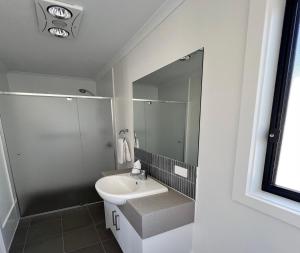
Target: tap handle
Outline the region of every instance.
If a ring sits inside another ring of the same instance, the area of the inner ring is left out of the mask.
[[[148,174],[146,170],[142,169],[141,171],[141,175],[145,176],[146,180],[148,175]]]

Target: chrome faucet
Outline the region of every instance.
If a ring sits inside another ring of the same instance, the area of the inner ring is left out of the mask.
[[[148,175],[147,176],[147,171],[145,170],[141,170],[139,176],[138,174],[139,179],[144,180],[146,180]]]
[[[129,174],[133,177],[136,177],[141,180],[147,180],[147,175],[148,177],[147,172],[146,170],[140,170],[140,173],[136,174],[131,173]]]

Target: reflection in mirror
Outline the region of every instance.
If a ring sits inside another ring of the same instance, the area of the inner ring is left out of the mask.
[[[135,134],[135,147],[154,154],[159,154],[192,165],[197,165],[198,153],[198,145],[200,126],[200,106],[202,74],[203,50],[198,50],[138,80],[133,83],[134,126]]]

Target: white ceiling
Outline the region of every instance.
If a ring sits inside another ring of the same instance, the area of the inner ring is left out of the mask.
[[[94,77],[101,69],[114,55],[146,22],[166,0],[67,0],[68,3],[81,5],[84,9],[83,17],[80,26],[78,37],[72,40],[66,40],[52,37],[38,32],[34,1],[32,0],[0,0],[0,59],[6,66],[9,70],[18,71],[86,77]]]

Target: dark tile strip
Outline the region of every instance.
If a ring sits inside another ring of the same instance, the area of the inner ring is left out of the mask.
[[[181,162],[170,158],[155,154],[150,153],[141,149],[135,149],[135,158],[141,160],[142,166],[144,169],[148,170],[149,174],[154,178],[158,180],[191,198],[195,199],[196,175],[197,171],[197,167],[192,165]],[[188,169],[188,177],[186,178],[180,176],[175,173],[175,165]]]

